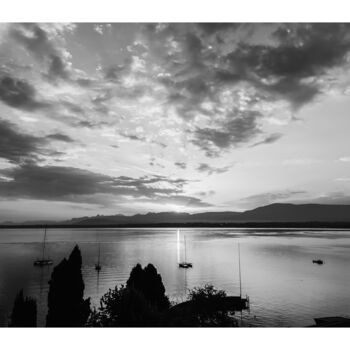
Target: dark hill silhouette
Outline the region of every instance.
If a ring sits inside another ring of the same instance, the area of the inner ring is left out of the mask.
[[[166,223],[183,223],[216,222],[230,222],[234,220],[236,216],[241,213],[235,212],[208,212],[192,214],[186,213],[164,212],[158,213],[137,214],[130,216],[121,215],[109,216],[102,216],[102,215],[91,217],[75,218],[64,223],[70,224],[83,225],[105,225],[112,224],[110,225],[129,224],[143,224]]]
[[[207,212],[191,214],[187,213],[164,212],[156,213],[138,214],[130,216],[122,215],[86,217],[73,219],[63,223],[67,224],[73,224],[86,226],[93,225],[112,225],[135,224],[151,224],[174,223],[224,223],[247,222],[350,222],[350,205],[301,204],[294,204],[277,203],[242,212]]]
[[[277,225],[280,223],[300,225],[303,223],[312,223],[311,226],[320,227],[327,223],[329,227],[350,227],[350,205],[303,204],[277,203],[241,212],[226,211],[222,212],[205,212],[192,214],[184,212],[180,213],[174,212],[166,212],[139,214],[129,216],[120,214],[107,216],[101,215],[90,217],[82,217],[60,222],[54,222],[48,225],[54,227],[61,227],[110,226],[153,226],[171,226],[175,224],[187,226],[210,226],[223,225],[249,226],[250,223],[263,226],[269,223]],[[42,221],[32,221],[30,225],[27,223],[2,223],[0,226],[5,227],[32,227],[42,226]]]
[[[284,204],[276,203],[240,213],[239,220],[243,221],[258,222],[350,222],[350,205],[335,205],[313,204],[301,204],[297,205],[293,204]]]

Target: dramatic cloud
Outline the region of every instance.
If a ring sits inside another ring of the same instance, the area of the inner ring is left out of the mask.
[[[210,210],[219,210],[223,204],[257,206],[276,201],[302,200],[303,194],[283,189],[305,188],[312,197],[338,191],[347,194],[349,183],[345,179],[349,169],[347,130],[350,126],[346,113],[349,108],[348,95],[350,91],[350,24],[260,23],[117,23],[113,24],[83,23],[76,24],[14,23],[5,25],[1,31],[0,102],[0,150],[1,196],[12,199],[25,198],[29,201],[65,201],[83,207],[105,204],[109,211],[123,207],[128,213],[153,209],[180,210],[175,206],[210,207],[199,199],[214,194]],[[216,176],[207,176],[227,172],[232,164],[238,164],[230,182],[227,176],[221,176],[223,183],[215,183]],[[247,197],[255,193],[263,193],[254,197]]]
[[[4,120],[0,120],[0,157],[9,160],[10,162],[17,163],[27,160],[35,158],[41,153],[42,148],[46,143],[44,139],[25,134],[18,131],[14,125]]]
[[[229,148],[233,145],[238,145],[249,141],[254,137],[261,132],[261,131],[258,125],[258,118],[260,117],[260,113],[250,111],[252,112],[241,112],[233,113],[228,120],[219,125],[219,129],[209,128],[199,128],[195,131],[193,143],[203,149],[208,157],[215,157],[220,154],[220,150]]]
[[[46,103],[40,102],[37,99],[36,92],[35,88],[25,81],[17,79],[7,75],[2,75],[0,72],[0,100],[8,105],[12,107],[29,111],[33,111],[44,108],[48,106]]]
[[[19,166],[0,170],[0,190],[0,194],[3,199],[10,198],[19,198],[34,199],[54,201],[66,201],[88,203],[97,203],[101,204],[109,202],[114,199],[133,200],[152,202],[156,202],[160,201],[165,203],[176,204],[180,203],[195,207],[207,205],[197,198],[183,195],[183,188],[189,181],[182,179],[171,179],[161,176],[146,176],[139,178],[133,178],[125,176],[113,177],[73,167],[43,166],[39,166],[33,163],[25,163]]]
[[[12,163],[21,163],[31,161],[37,161],[42,156],[50,157],[53,156],[62,155],[63,153],[50,147],[50,141],[55,140],[53,141],[69,142],[67,143],[75,142],[71,138],[64,134],[60,133],[51,134],[46,136],[39,137],[23,133],[19,130],[17,126],[5,120],[0,119],[0,158],[6,159]]]
[[[53,25],[49,26],[43,26],[36,24],[26,23],[28,24],[22,24],[14,25],[11,29],[10,34],[17,42],[21,44],[39,60],[46,63],[48,67],[47,74],[49,78],[54,80],[57,78],[68,79],[70,74],[69,61],[68,62],[69,55],[67,51],[57,46],[54,42],[58,39],[63,40],[62,34],[66,29],[71,30],[73,26],[57,26]]]
[[[188,121],[196,119],[207,123],[207,127],[191,127],[189,132],[194,134],[193,143],[203,149],[209,157],[218,157],[222,150],[228,150],[233,147],[240,147],[255,138],[261,130],[256,116],[267,117],[273,112],[283,111],[281,103],[288,103],[291,114],[307,103],[311,102],[328,87],[327,77],[328,71],[334,68],[345,66],[347,54],[350,48],[349,26],[342,24],[292,24],[275,26],[265,44],[255,44],[238,35],[245,28],[248,33],[253,25],[225,24],[210,25],[211,24],[176,24],[146,25],[140,41],[148,56],[142,55],[143,66],[155,69],[167,97],[168,108],[174,108],[179,116]],[[158,65],[150,67],[146,57],[151,57]],[[273,138],[267,139],[267,143],[277,140],[276,133]],[[122,71],[122,67],[118,67],[118,77]]]

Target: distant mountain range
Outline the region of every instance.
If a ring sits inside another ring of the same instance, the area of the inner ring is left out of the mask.
[[[271,223],[280,223],[327,222],[334,223],[341,222],[350,224],[350,205],[297,204],[291,204],[277,203],[242,212],[224,211],[226,212],[205,212],[192,214],[188,213],[166,212],[139,214],[129,216],[120,214],[116,215],[108,216],[99,215],[91,217],[82,217],[60,222],[46,221],[32,221],[19,223],[4,222],[1,224],[6,226],[17,225],[23,225],[27,226],[36,225],[77,226],[107,226],[130,225],[153,225],[176,224],[207,224]]]

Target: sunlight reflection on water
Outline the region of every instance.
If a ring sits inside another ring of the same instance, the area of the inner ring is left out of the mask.
[[[303,326],[313,324],[313,317],[344,315],[350,315],[350,253],[350,232],[338,230],[252,229],[224,229],[200,228],[180,229],[181,238],[186,235],[188,261],[193,262],[193,269],[178,269],[178,241],[177,228],[153,229],[49,229],[48,234],[48,253],[56,265],[63,257],[68,256],[75,243],[79,244],[83,257],[83,272],[85,284],[85,295],[91,297],[93,305],[98,306],[100,297],[110,288],[125,283],[133,266],[139,262],[144,265],[150,262],[154,264],[161,274],[169,297],[174,301],[185,301],[187,289],[211,283],[216,287],[224,289],[230,294],[239,295],[237,243],[240,242],[241,251],[243,295],[248,294],[251,302],[250,314],[245,312],[243,316],[247,325],[263,326]],[[43,231],[35,229],[0,230],[0,324],[5,325],[13,304],[14,296],[20,288],[24,288],[25,293],[37,298],[39,311],[39,324],[44,326],[45,320],[48,285],[47,285],[53,267],[35,268],[32,263],[40,253]],[[101,241],[101,258],[102,270],[98,276],[94,267],[97,257],[96,236]],[[311,264],[314,258],[323,259],[326,263],[322,266]]]

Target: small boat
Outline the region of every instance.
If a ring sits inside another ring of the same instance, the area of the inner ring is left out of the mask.
[[[47,233],[47,228],[45,225],[44,237],[42,245],[42,255],[41,259],[38,259],[34,261],[33,265],[41,267],[51,265],[53,264],[53,261],[51,259],[47,258],[45,258],[46,237]]]
[[[96,264],[95,265],[95,270],[99,272],[102,268],[101,264],[100,263],[100,243],[99,241],[98,250],[98,260]]]
[[[179,267],[182,268],[191,268],[193,267],[192,263],[182,262],[180,264],[179,262]]]
[[[188,262],[187,263],[186,248],[186,237],[184,237],[185,253],[185,260],[182,262],[181,262],[178,264],[179,268],[183,268],[188,269],[186,268],[191,268],[193,267],[192,263]]]
[[[316,259],[318,260],[313,260],[313,264],[323,265],[324,263],[324,261],[320,259]]]

